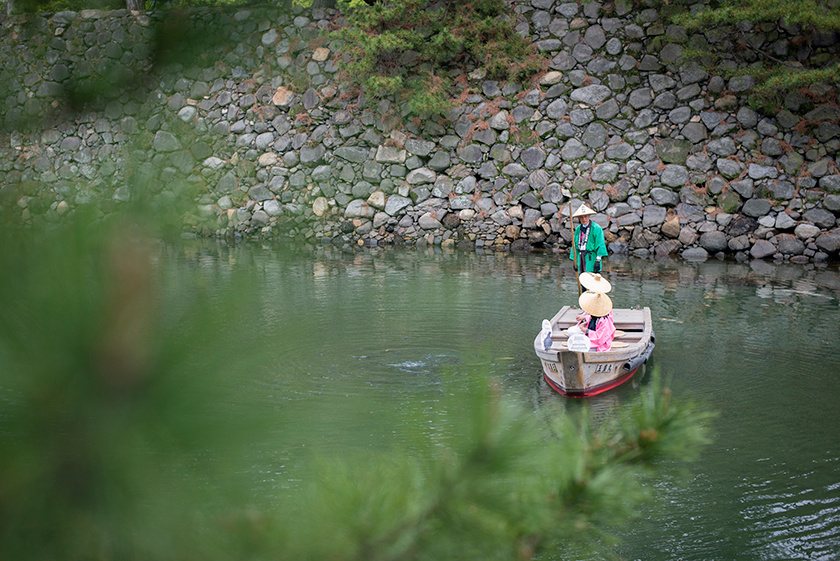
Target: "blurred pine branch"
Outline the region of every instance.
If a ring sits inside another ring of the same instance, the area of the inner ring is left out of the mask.
[[[529,559],[558,551],[568,556],[604,548],[612,539],[614,527],[632,519],[639,503],[650,498],[650,481],[663,464],[691,460],[708,440],[710,414],[693,403],[673,398],[657,376],[635,404],[598,423],[547,408],[539,415],[508,402],[481,372],[456,372],[455,377],[473,379],[472,388],[445,392],[436,408],[447,429],[432,435],[421,426],[406,438],[414,446],[296,459],[291,487],[258,493],[252,461],[255,447],[284,447],[296,427],[313,421],[325,408],[300,406],[278,413],[241,382],[256,368],[265,368],[270,343],[248,329],[248,318],[258,311],[246,278],[223,292],[242,298],[217,299],[214,287],[188,277],[173,280],[161,269],[160,256],[168,248],[129,216],[91,221],[81,214],[47,229],[0,230],[0,559],[317,559],[350,560]],[[369,404],[359,395],[359,414],[369,414]]]

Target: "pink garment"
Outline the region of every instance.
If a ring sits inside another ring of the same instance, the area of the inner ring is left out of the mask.
[[[592,344],[595,351],[605,351],[610,350],[611,346],[616,330],[614,324],[612,311],[608,315],[597,319],[595,330],[589,330],[587,334]],[[591,317],[589,314],[584,313],[585,319],[577,325],[583,331],[589,324]]]

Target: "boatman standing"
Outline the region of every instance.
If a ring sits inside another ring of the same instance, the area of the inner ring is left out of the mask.
[[[596,212],[582,203],[572,216],[579,218],[580,223],[575,230],[573,242],[575,244],[570,250],[570,257],[574,262],[576,254],[578,258],[575,264],[575,270],[581,272],[589,272],[596,273],[601,271],[601,258],[608,256],[602,227],[591,221],[590,216]]]

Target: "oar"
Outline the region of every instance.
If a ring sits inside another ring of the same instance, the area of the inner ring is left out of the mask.
[[[571,238],[573,249],[574,268],[575,268],[577,279],[578,294],[580,298],[581,292],[580,276],[580,270],[579,272],[580,264],[578,261],[577,246],[575,238],[575,232],[573,218],[572,214],[572,210],[571,199],[568,204],[569,214],[570,218]]]

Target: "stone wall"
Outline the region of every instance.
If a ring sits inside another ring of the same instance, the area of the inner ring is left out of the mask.
[[[762,115],[747,107],[745,93],[753,83],[748,75],[725,80],[681,59],[684,45],[729,39],[687,35],[685,30],[662,21],[655,9],[635,9],[625,1],[608,4],[529,0],[517,2],[518,28],[550,61],[548,72],[530,89],[488,81],[477,72],[470,73],[459,105],[443,119],[413,119],[394,101],[369,99],[345,88],[337,77],[342,44],[325,38],[322,31],[343,23],[339,13],[328,11],[273,12],[200,10],[173,15],[87,12],[0,19],[0,101],[3,105],[0,203],[28,221],[54,221],[94,201],[105,212],[147,192],[165,208],[188,202],[182,221],[187,231],[207,235],[268,238],[285,235],[320,243],[377,245],[397,243],[503,249],[568,248],[567,200],[584,200],[599,213],[593,219],[605,228],[610,252],[643,256],[770,258],[812,263],[836,259],[840,248],[840,133],[837,85],[815,84],[804,94],[790,94],[778,115]],[[803,45],[797,29],[745,28],[744,37],[757,49],[775,53],[794,48],[804,57],[837,58],[836,37],[816,37]],[[168,40],[186,33],[195,49],[164,50]],[[119,85],[102,93],[97,86]]]

